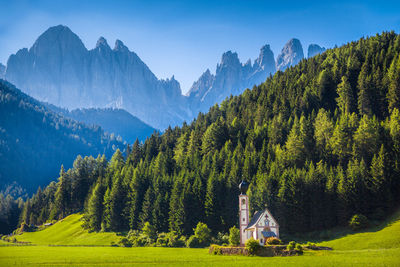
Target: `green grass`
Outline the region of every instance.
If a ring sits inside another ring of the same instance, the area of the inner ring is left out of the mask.
[[[81,228],[81,215],[72,215],[44,230],[32,233],[25,233],[16,238],[21,241],[30,241],[37,246],[0,246],[0,266],[130,266],[134,265],[193,266],[315,266],[400,266],[400,213],[398,217],[382,229],[375,228],[368,232],[353,234],[334,240],[320,243],[321,245],[334,247],[334,251],[307,251],[303,256],[266,258],[260,257],[232,256],[219,256],[209,255],[207,249],[167,248],[158,248],[154,247],[144,248],[100,247],[98,245],[106,245],[119,239],[117,235],[110,233],[89,233]],[[51,245],[93,245],[93,247],[81,246],[46,246]]]
[[[219,256],[209,255],[207,249],[167,248],[133,248],[111,247],[55,247],[33,246],[15,246],[13,247],[0,247],[0,266],[132,266],[130,265],[194,266],[300,266],[399,266],[400,253],[400,249],[369,250],[352,252],[353,251],[311,252],[307,253],[303,256],[265,258],[261,257],[231,256]]]
[[[114,233],[96,233],[94,232],[90,233],[86,230],[82,228],[82,214],[73,214],[69,216],[49,227],[43,230],[34,232],[26,232],[21,235],[17,235],[16,238],[18,241],[31,242],[32,244],[43,245],[52,245],[97,246],[110,246],[112,242],[117,242],[120,238]]]

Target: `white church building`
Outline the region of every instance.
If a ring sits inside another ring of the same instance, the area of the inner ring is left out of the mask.
[[[252,237],[260,242],[261,246],[265,244],[265,240],[270,237],[275,237],[279,238],[279,226],[277,222],[268,209],[256,212],[251,220],[249,220],[249,199],[246,193],[249,185],[246,181],[242,181],[239,186],[241,193],[239,196],[239,212],[240,244],[244,245],[247,240]]]

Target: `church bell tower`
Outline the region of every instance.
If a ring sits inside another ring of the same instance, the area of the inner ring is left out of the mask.
[[[239,185],[239,190],[240,188],[241,193],[239,196],[239,220],[240,240],[240,245],[244,245],[246,241],[249,237],[249,233],[245,230],[249,223],[249,200],[247,195],[246,194],[249,185],[246,181],[242,181]]]

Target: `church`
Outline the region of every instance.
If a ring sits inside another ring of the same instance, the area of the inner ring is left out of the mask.
[[[246,194],[249,185],[246,181],[242,181],[239,186],[241,193],[239,196],[239,214],[240,244],[244,245],[247,240],[252,237],[259,241],[260,245],[264,245],[267,238],[271,237],[275,237],[279,238],[279,226],[277,222],[268,209],[263,210],[255,212],[253,217],[249,222],[249,200]]]

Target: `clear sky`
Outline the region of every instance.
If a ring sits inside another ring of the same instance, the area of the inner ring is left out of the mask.
[[[112,48],[116,39],[122,40],[131,50],[136,52],[139,56],[159,78],[167,78],[173,75],[181,84],[183,92],[187,91],[195,80],[208,68],[214,73],[223,52],[230,50],[238,52],[241,61],[257,58],[261,46],[269,43],[276,57],[285,43],[293,37],[301,40],[305,54],[309,43],[316,43],[327,48],[383,31],[394,30],[399,34],[400,24],[400,1],[292,1],[221,1],[217,0],[187,1],[128,1],[38,0],[34,1],[20,0],[0,0],[0,62],[5,64],[9,55],[24,47],[30,47],[41,33],[51,26],[62,24],[67,26],[80,37],[88,49],[92,49],[100,36],[104,36]]]

